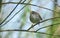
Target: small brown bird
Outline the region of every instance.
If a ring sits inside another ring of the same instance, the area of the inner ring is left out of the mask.
[[[34,11],[31,11],[30,16],[30,21],[33,23],[37,23],[41,21],[42,19],[40,15],[38,15],[40,14]]]

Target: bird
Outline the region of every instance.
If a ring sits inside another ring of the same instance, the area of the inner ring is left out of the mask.
[[[40,22],[42,19],[39,13],[35,12],[36,11],[31,11],[30,14],[30,21],[34,24]]]

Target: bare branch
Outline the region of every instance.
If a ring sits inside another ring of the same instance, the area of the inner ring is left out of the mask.
[[[14,8],[9,14],[0,24],[1,25],[4,23],[13,12],[17,7],[19,4],[20,3],[21,3],[22,0],[19,1],[19,2]]]
[[[46,21],[51,20],[58,18],[60,18],[60,17],[53,17],[55,18],[50,18],[37,23],[33,25],[29,28],[26,30],[29,30],[35,26],[40,23],[42,23]]]
[[[8,23],[12,18],[20,12],[23,8],[27,6],[26,4],[25,6],[24,6],[17,12],[7,21],[3,24],[1,25],[0,26],[1,27]],[[31,0],[28,2],[29,4]]]
[[[36,30],[37,31],[48,27],[53,26],[59,25],[60,23],[55,23],[57,24],[54,24],[42,27]]]
[[[12,30],[0,30],[0,32],[4,32],[15,31],[27,32],[34,33],[46,34],[47,35],[56,36],[60,37],[60,35],[55,35],[42,32],[31,31],[23,30],[14,29]]]
[[[41,8],[54,12],[58,13],[60,13],[55,10],[50,9],[45,7],[36,5],[35,4],[23,3],[19,3],[22,4],[27,5],[25,4],[35,6]],[[4,4],[17,4],[19,2],[8,2],[6,3],[1,3]]]

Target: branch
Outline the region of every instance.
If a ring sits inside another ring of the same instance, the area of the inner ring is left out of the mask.
[[[15,31],[27,32],[36,33],[44,34],[53,36],[57,36],[60,37],[60,35],[55,35],[42,32],[31,31],[23,30],[14,29],[12,30],[0,30],[0,32],[4,32]]]
[[[5,2],[7,3],[2,3],[2,5],[5,4],[17,4],[19,2]],[[59,7],[60,7],[57,3],[52,0],[51,1],[55,3],[53,4],[55,4]],[[20,2],[20,4],[21,4],[21,3]]]
[[[43,8],[43,9],[46,9],[51,11],[54,11],[54,10],[52,10],[44,7],[38,6],[33,4],[29,4],[29,3],[21,3],[21,4],[27,4],[28,5],[36,6],[36,7]],[[41,23],[41,22],[37,23],[34,26],[30,27],[30,30],[32,28],[38,24]],[[43,20],[42,22],[45,22],[45,21],[50,20],[50,19]],[[60,18],[60,17],[51,18],[51,19]],[[56,12],[56,11],[55,11]]]
[[[22,7],[19,11],[15,13],[15,15],[14,15],[7,21],[2,25],[0,25],[0,27],[4,26],[6,24],[16,15],[20,12],[23,8],[27,6],[28,5],[26,5]],[[29,3],[31,0],[28,2]]]
[[[16,6],[14,8],[9,14],[0,24],[1,25],[4,23],[13,12],[17,7],[19,4],[19,2],[20,4],[22,0],[20,0]]]
[[[20,4],[30,5],[34,6],[45,9],[49,10],[53,12],[54,10],[49,9],[44,7],[35,5],[33,4],[26,3],[22,3]],[[2,4],[4,4],[3,2]],[[56,12],[56,11],[55,10],[55,12]],[[1,24],[0,23],[0,25],[1,25]],[[4,23],[4,25],[5,25],[5,24]]]
[[[35,5],[33,4],[24,3],[20,3],[20,4],[24,4],[25,6],[25,4],[34,6],[45,9],[52,11],[55,11],[56,13],[56,10],[49,9],[44,7]],[[17,4],[19,2],[9,2],[5,3],[2,3],[2,5],[5,4]],[[60,7],[57,3],[55,4],[59,7]]]
[[[36,30],[37,31],[47,27],[54,26],[60,24],[60,23],[55,23],[57,24],[54,24],[47,26],[42,27]]]
[[[29,30],[35,26],[40,23],[42,23],[46,21],[51,20],[58,18],[60,18],[60,17],[53,17],[55,18],[50,18],[42,21],[35,24],[26,30]]]

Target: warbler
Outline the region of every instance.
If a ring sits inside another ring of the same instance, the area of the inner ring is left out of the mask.
[[[40,14],[34,11],[31,11],[30,14],[30,21],[33,23],[37,23],[41,21],[42,19],[40,15],[38,15]]]

